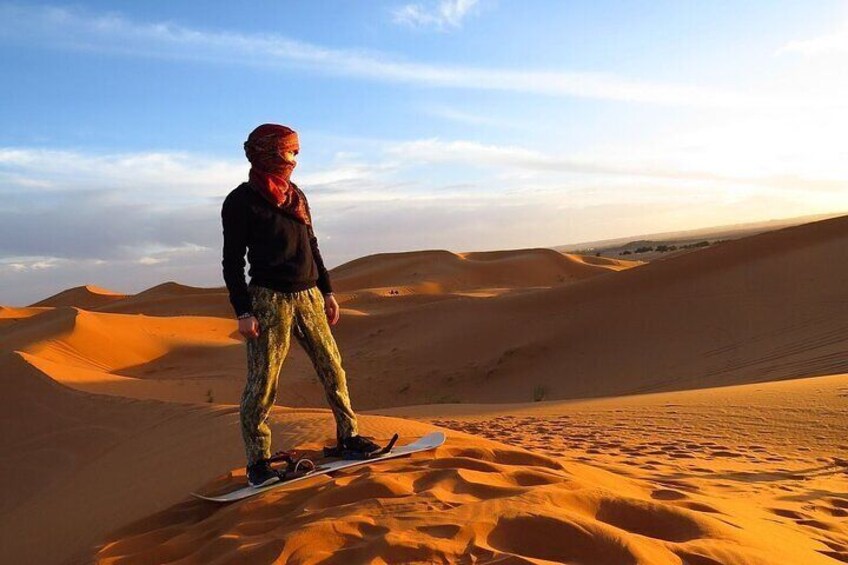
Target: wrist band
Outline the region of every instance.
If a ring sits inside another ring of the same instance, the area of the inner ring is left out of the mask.
[[[249,312],[245,312],[237,316],[237,319],[242,319],[251,317],[253,314]]]

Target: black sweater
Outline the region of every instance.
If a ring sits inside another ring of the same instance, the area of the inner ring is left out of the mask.
[[[323,263],[312,227],[300,222],[276,208],[247,184],[243,183],[229,193],[223,203],[221,213],[223,228],[223,275],[229,294],[229,299],[236,315],[251,311],[251,304],[244,273],[246,249],[251,283],[283,292],[297,292],[317,285],[324,294],[332,292],[329,274]]]

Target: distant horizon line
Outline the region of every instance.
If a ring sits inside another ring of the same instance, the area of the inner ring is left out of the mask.
[[[848,215],[848,211],[833,213],[824,213],[733,224],[720,225],[681,231],[646,234],[640,234],[591,242],[583,242],[553,246],[526,247],[488,250],[454,251],[442,248],[426,248],[401,251],[392,251],[372,253],[351,259],[329,269],[330,271],[355,261],[379,255],[429,252],[440,251],[456,254],[465,253],[484,253],[513,252],[537,249],[548,249],[563,253],[563,249],[556,248],[574,247],[581,245],[616,244],[663,236],[707,235],[712,232],[729,229],[754,229],[758,227],[767,227],[771,224],[777,224],[776,229],[780,226],[789,227],[826,220]],[[225,285],[208,286],[198,286],[181,283],[175,280],[167,280],[134,293],[124,293],[92,283],[82,284],[67,288],[36,301],[29,305],[17,306],[12,306],[0,304],[0,308],[22,308],[39,307],[33,305],[48,300],[75,289],[87,289],[94,293],[89,287],[94,287],[112,295],[127,297],[134,296],[164,285],[173,284],[181,287],[202,290],[211,290],[226,289]],[[801,220],[810,220],[805,222]]]

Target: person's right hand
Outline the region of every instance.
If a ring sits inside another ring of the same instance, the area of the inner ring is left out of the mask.
[[[260,328],[258,321],[254,315],[249,317],[243,318],[238,320],[238,332],[247,339],[258,337]]]

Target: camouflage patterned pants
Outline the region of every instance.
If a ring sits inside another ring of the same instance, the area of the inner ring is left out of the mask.
[[[351,407],[344,370],[341,363],[341,356],[333,336],[325,313],[323,295],[317,287],[293,293],[286,293],[255,285],[249,285],[248,289],[251,299],[252,311],[260,326],[258,337],[247,339],[247,380],[240,404],[240,417],[248,464],[270,457],[271,431],[266,420],[276,400],[278,377],[288,351],[292,332],[311,360],[321,381],[336,423],[337,439],[358,434],[356,416]]]

